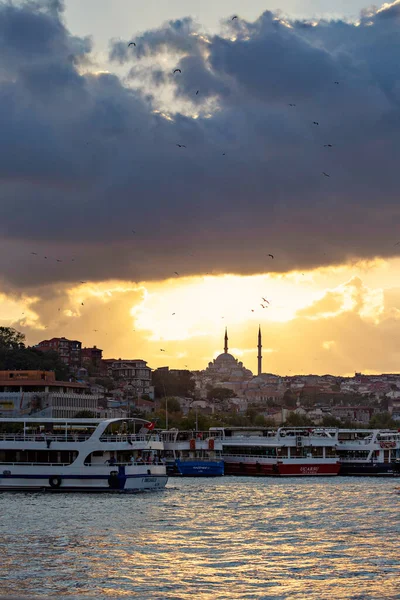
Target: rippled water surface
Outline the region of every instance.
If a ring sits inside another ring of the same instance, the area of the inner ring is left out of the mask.
[[[8,595],[80,598],[211,599],[235,598],[391,599],[400,598],[400,498],[393,490],[400,480],[339,478],[325,479],[267,479],[227,477],[218,479],[170,479],[164,492],[128,496],[68,494],[0,494],[0,595]]]

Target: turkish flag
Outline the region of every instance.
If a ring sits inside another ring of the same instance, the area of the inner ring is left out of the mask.
[[[145,426],[149,431],[154,429],[155,425],[155,422],[151,422],[146,424],[145,425]]]

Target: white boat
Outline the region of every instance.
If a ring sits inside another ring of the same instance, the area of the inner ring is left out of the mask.
[[[337,451],[341,462],[340,475],[396,476],[400,475],[400,432],[391,430],[339,429],[338,434],[338,442]]]
[[[322,428],[300,428],[280,427],[276,429],[258,428],[254,427],[244,428],[235,427],[229,428],[211,427],[209,433],[222,432],[222,454],[225,465],[225,475],[321,476],[337,476],[340,466],[336,449],[338,442],[337,431],[328,431]]]
[[[168,479],[165,466],[162,462],[163,443],[159,436],[151,431],[155,425],[139,419],[21,419],[0,419],[0,491],[27,490],[72,491],[131,492],[145,490],[158,490],[165,487]]]

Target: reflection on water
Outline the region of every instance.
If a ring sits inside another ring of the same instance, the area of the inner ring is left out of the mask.
[[[9,594],[72,597],[167,599],[188,599],[259,598],[284,599],[288,598],[349,599],[399,599],[400,576],[399,525],[400,496],[394,494],[395,480],[353,479],[349,478],[285,480],[228,477],[215,480],[172,479],[164,492],[130,496],[14,494],[0,494],[0,596]]]

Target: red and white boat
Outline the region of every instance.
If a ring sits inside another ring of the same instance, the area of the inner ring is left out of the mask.
[[[340,466],[336,448],[338,441],[337,431],[317,428],[297,428],[281,427],[275,430],[260,428],[211,428],[209,432],[222,431],[222,457],[225,462],[225,475],[296,476],[331,476],[338,475]]]

